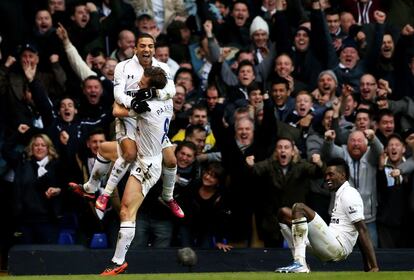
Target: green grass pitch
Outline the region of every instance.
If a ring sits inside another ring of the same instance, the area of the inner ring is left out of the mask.
[[[246,280],[289,279],[305,279],[330,280],[334,279],[355,280],[407,280],[414,280],[414,272],[399,272],[382,272],[376,273],[354,272],[313,272],[309,274],[282,274],[270,272],[244,272],[222,273],[194,273],[154,274],[126,274],[110,277],[104,277],[97,275],[73,275],[29,276],[6,276],[0,277],[0,280],[73,280],[100,280],[104,279],[129,280],[160,280],[164,279],[173,280]]]

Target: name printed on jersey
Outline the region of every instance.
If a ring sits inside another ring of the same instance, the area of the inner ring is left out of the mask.
[[[339,218],[332,218],[330,222],[332,224],[339,224]]]
[[[156,113],[158,114],[156,115],[159,115],[165,112],[169,112],[167,111],[171,112],[173,110],[173,106],[168,104],[167,104],[162,107],[158,109],[157,109]]]

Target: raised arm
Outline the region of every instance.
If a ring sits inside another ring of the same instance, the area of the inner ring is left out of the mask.
[[[338,157],[343,158],[344,156],[344,150],[340,147],[334,144],[334,142],[336,135],[334,130],[328,130],[327,132],[326,130],[324,137],[325,137],[323,145],[321,150],[322,154],[326,159]]]
[[[379,161],[380,155],[382,154],[383,150],[383,145],[375,135],[375,133],[372,129],[368,129],[364,131],[364,133],[369,142],[370,148],[368,152],[368,161],[373,164],[377,164]]]
[[[97,76],[97,73],[91,70],[85,61],[83,60],[75,46],[71,42],[69,39],[68,33],[62,24],[58,23],[58,27],[56,31],[57,35],[62,41],[67,57],[71,67],[78,76],[82,81],[90,76]]]

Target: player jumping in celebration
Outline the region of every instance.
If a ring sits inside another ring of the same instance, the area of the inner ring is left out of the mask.
[[[310,271],[306,261],[306,248],[309,244],[312,251],[317,257],[323,261],[337,261],[344,260],[352,251],[357,239],[359,239],[365,262],[367,271],[375,272],[379,270],[374,250],[363,215],[363,202],[361,197],[357,190],[348,184],[349,172],[349,168],[347,164],[343,159],[335,158],[327,162],[327,168],[325,172],[325,184],[328,189],[335,193],[334,207],[332,211],[331,221],[329,227],[318,214],[303,203],[295,203],[292,208],[281,208],[278,213],[282,234],[287,241],[292,251],[294,261],[291,265],[276,269],[276,272],[285,273],[309,273]]]
[[[138,36],[135,51],[135,55],[130,59],[124,61],[117,64],[114,75],[114,91],[115,103],[128,109],[131,108],[137,113],[143,113],[149,110],[148,100],[152,99],[163,100],[170,100],[175,94],[175,84],[170,76],[168,66],[164,63],[160,62],[153,58],[154,52],[155,39],[149,34],[142,33]],[[116,137],[121,151],[119,153],[109,141],[102,144],[89,179],[85,184],[81,185],[74,183],[70,183],[70,187],[76,192],[88,198],[94,198],[101,180],[107,173],[110,167],[111,158],[115,161],[103,193],[96,199],[96,208],[104,212],[109,199],[116,186],[128,170],[131,163],[135,160],[138,149],[135,141],[136,137],[136,120],[132,110],[127,116],[116,118]],[[163,166],[162,170],[163,180],[163,189],[160,201],[169,207],[174,215],[180,218],[184,218],[184,213],[173,198],[173,193],[177,166],[173,148],[168,138],[163,143]],[[153,66],[160,67],[166,72],[167,82],[163,89],[156,89],[153,87],[138,87],[145,68]],[[166,134],[168,131],[168,123],[166,123],[164,129]]]
[[[137,117],[137,125],[138,129],[136,142],[139,147],[137,157],[131,168],[131,174],[127,182],[121,203],[120,218],[121,221],[116,248],[111,264],[100,275],[116,275],[123,272],[127,269],[128,265],[125,259],[126,254],[135,234],[136,215],[141,204],[145,196],[153,185],[157,182],[161,175],[163,142],[167,140],[165,129],[168,125],[173,113],[172,99],[164,100],[153,99],[147,102],[149,111],[141,113]],[[144,69],[144,74],[140,82],[140,87],[148,84],[159,88],[159,85],[165,85],[166,80],[165,73],[160,67],[149,67]],[[114,111],[115,116],[124,116],[129,114],[128,110],[121,106],[115,106]]]

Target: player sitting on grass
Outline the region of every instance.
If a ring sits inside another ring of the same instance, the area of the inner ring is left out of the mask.
[[[286,207],[279,209],[279,220],[282,234],[287,241],[292,251],[294,262],[288,266],[279,268],[274,272],[287,273],[309,273],[310,271],[306,261],[306,247],[310,246],[314,254],[323,261],[337,261],[344,260],[352,251],[357,239],[359,239],[365,262],[367,271],[375,272],[379,270],[375,254],[371,240],[369,236],[367,227],[364,221],[363,208],[363,202],[359,192],[348,183],[349,173],[349,168],[347,164],[343,159],[335,158],[327,162],[327,168],[325,172],[325,186],[331,191],[335,193],[334,207],[332,211],[331,221],[329,227],[318,214],[303,203],[295,203],[291,209]]]

